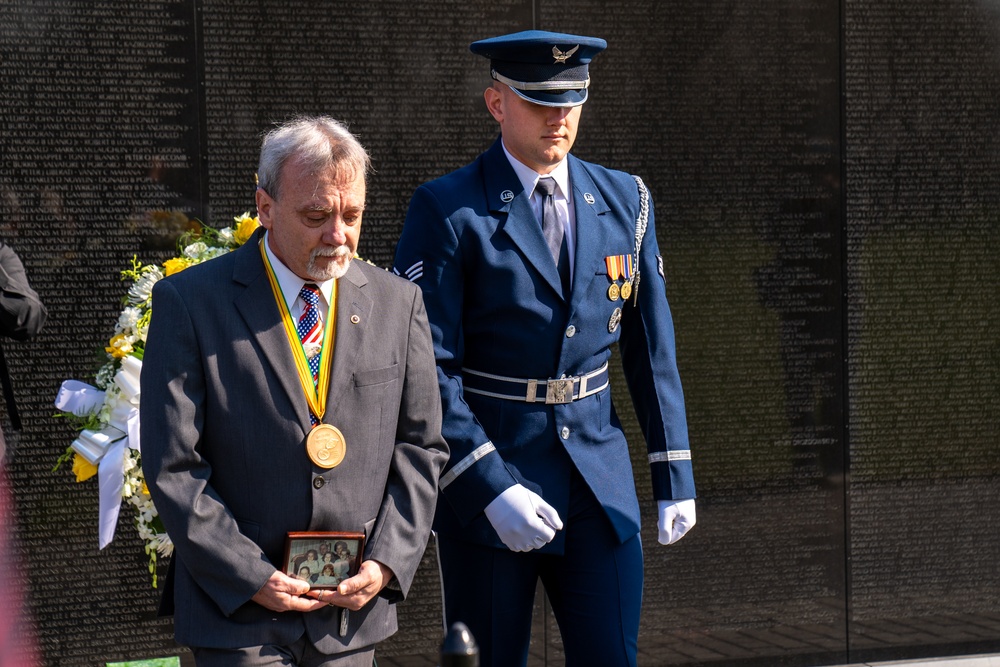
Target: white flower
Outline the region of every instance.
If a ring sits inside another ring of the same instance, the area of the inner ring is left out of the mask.
[[[102,367],[97,373],[95,379],[95,383],[98,388],[103,390],[107,390],[113,379],[117,371],[114,362],[109,362]]]
[[[101,424],[108,424],[110,421],[110,415],[113,407],[106,400],[105,404],[101,408],[98,413],[98,418]]]
[[[116,328],[116,333],[128,332],[133,330],[142,314],[140,309],[133,307],[126,307],[120,314]],[[134,339],[128,342],[134,342]]]
[[[191,259],[197,259],[208,250],[208,246],[203,242],[198,241],[189,245],[183,250],[183,255]]]
[[[164,556],[171,556],[173,549],[173,545],[169,535],[163,533],[157,535],[157,540],[159,543],[157,546],[157,551]]]
[[[224,244],[229,245],[235,241],[233,231],[231,227],[226,227],[219,231],[219,238]]]
[[[133,284],[128,293],[128,301],[133,305],[141,305],[146,303],[150,300],[152,288],[155,283],[164,277],[162,271],[156,266],[147,266],[143,268],[141,277]]]

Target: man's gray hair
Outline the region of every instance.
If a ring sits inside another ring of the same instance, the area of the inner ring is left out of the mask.
[[[345,124],[328,116],[301,116],[281,125],[266,133],[262,143],[258,168],[258,186],[275,200],[280,198],[280,177],[285,164],[292,158],[301,160],[304,165],[316,172],[332,167],[338,169],[338,175],[352,180],[359,175],[366,176],[370,170],[370,158],[366,150],[348,130]]]

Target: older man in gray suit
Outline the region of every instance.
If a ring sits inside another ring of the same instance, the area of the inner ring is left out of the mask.
[[[175,546],[165,597],[172,595],[177,641],[192,647],[197,665],[371,665],[375,644],[397,630],[394,602],[405,597],[425,547],[435,504],[439,472],[449,453],[440,433],[441,409],[431,338],[420,291],[405,280],[353,259],[364,209],[368,154],[343,125],[327,117],[302,118],[271,131],[262,144],[256,201],[262,230],[236,251],[157,282],[153,294],[154,310],[143,363],[141,429],[143,467],[151,494]],[[367,538],[359,572],[332,589],[319,590],[281,571],[287,534],[294,531],[363,531]]]

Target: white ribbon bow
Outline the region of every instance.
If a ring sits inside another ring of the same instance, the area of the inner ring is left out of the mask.
[[[69,412],[78,416],[84,416],[94,412],[104,403],[105,393],[90,385],[76,380],[68,380],[63,382],[57,394],[55,406],[62,411]]]
[[[99,546],[101,550],[113,540],[121,507],[124,482],[124,467],[125,447],[140,450],[139,421],[140,376],[142,361],[130,356],[123,359],[121,368],[114,378],[114,383],[121,391],[122,401],[116,404],[110,413],[109,425],[99,431],[83,430],[71,445],[72,449],[93,465],[98,465],[99,493]],[[61,385],[54,404],[58,409],[81,416],[98,412],[105,402],[106,393],[88,384],[75,380],[67,380]]]

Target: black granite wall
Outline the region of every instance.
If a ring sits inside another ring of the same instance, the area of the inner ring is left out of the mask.
[[[74,431],[52,416],[54,392],[64,378],[92,378],[125,293],[117,274],[134,255],[162,262],[189,216],[222,227],[251,207],[259,133],[293,113],[328,113],[349,122],[374,157],[361,255],[388,266],[411,192],[418,184],[470,161],[497,132],[481,102],[488,70],[466,47],[477,38],[532,27],[599,35],[611,45],[591,67],[594,83],[575,152],[581,157],[641,175],[655,198],[701,498],[696,530],[674,547],[658,547],[644,451],[636,424],[629,422],[645,524],[646,590],[640,649],[642,665],[809,665],[1000,650],[1000,509],[999,184],[1000,3],[995,0],[708,0],[704,2],[565,0],[314,2],[307,0],[0,0],[0,235],[17,249],[51,313],[50,324],[35,343],[5,345],[26,426],[18,435],[7,431],[21,524],[21,544],[40,640],[49,665],[72,665],[176,654],[169,621],[158,620],[141,545],[125,509],[114,545],[97,551],[97,480],[77,485],[66,469],[50,471]],[[435,653],[442,629],[432,548],[409,601],[401,608],[402,631],[380,649],[379,665],[425,664]],[[561,664],[558,632],[540,596],[531,665]],[[620,413],[629,415],[625,391],[618,391]]]

